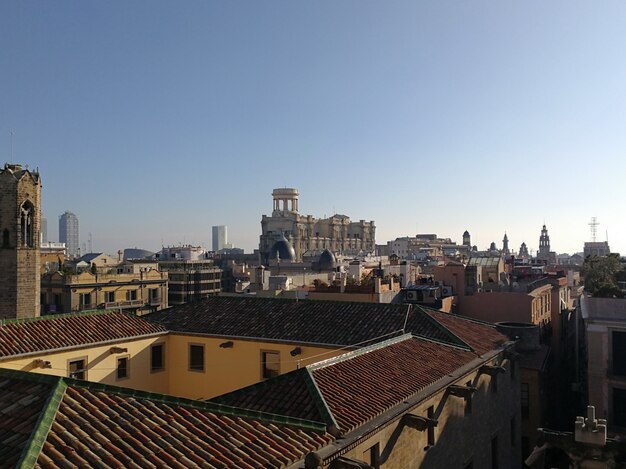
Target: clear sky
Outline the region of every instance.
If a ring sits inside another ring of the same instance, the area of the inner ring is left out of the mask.
[[[92,232],[94,251],[114,252],[127,246],[158,250],[162,244],[192,243],[211,247],[211,225],[228,225],[229,241],[249,251],[258,246],[261,215],[272,213],[271,190],[276,187],[298,187],[301,213],[322,217],[337,212],[354,219],[376,220],[378,243],[424,231],[460,240],[466,228],[479,248],[501,242],[505,229],[514,250],[524,241],[535,251],[544,220],[556,252],[577,252],[590,237],[588,223],[593,215],[599,219],[599,241],[608,233],[611,249],[626,253],[626,11],[625,1],[396,1],[392,0],[240,1],[77,1],[7,0],[0,2],[0,159],[39,167],[43,182],[42,199],[50,240],[58,240],[57,217],[67,209],[79,215],[82,244]]]

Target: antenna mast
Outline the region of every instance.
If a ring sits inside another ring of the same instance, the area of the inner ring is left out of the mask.
[[[599,224],[596,217],[592,217],[591,221],[589,224],[591,232],[592,241],[596,243],[597,235],[597,228]]]

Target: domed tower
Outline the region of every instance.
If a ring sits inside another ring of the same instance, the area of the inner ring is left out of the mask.
[[[527,246],[525,242],[522,242],[521,246],[520,247],[518,256],[521,258],[528,258],[529,256],[529,254]]]
[[[470,233],[466,230],[463,234],[463,240],[462,244],[465,246],[471,247],[471,242]]]
[[[547,229],[545,223],[542,228],[539,243],[539,252],[538,250],[537,258],[543,259],[547,259],[549,257],[550,249],[550,240]]]
[[[33,317],[40,315],[40,203],[41,183],[39,173],[30,171],[17,164],[7,164],[0,171],[0,319]]]
[[[490,246],[489,250],[492,251],[497,251],[497,247],[495,242],[492,242],[490,245]]]
[[[292,188],[279,188],[273,190],[272,194],[273,198],[273,216],[286,212],[298,213],[298,203],[299,193],[298,189]]]

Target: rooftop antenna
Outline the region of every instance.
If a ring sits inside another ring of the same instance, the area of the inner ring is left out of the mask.
[[[597,235],[597,228],[599,224],[596,217],[592,217],[591,221],[589,224],[591,232],[592,241],[596,243]]]

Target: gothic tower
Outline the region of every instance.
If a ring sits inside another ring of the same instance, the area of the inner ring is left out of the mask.
[[[463,234],[463,243],[461,243],[465,246],[471,246],[471,242],[470,233],[466,230]]]
[[[544,223],[541,233],[539,243],[539,250],[536,258],[543,259],[548,259],[550,251],[550,241],[546,227]]]
[[[503,252],[505,255],[509,255],[510,254],[510,250],[508,244],[508,237],[506,233],[507,232],[505,232],[503,240]]]
[[[5,164],[4,169],[0,169],[0,319],[32,317],[40,315],[40,204],[41,182],[38,172],[32,172],[18,164]]]

